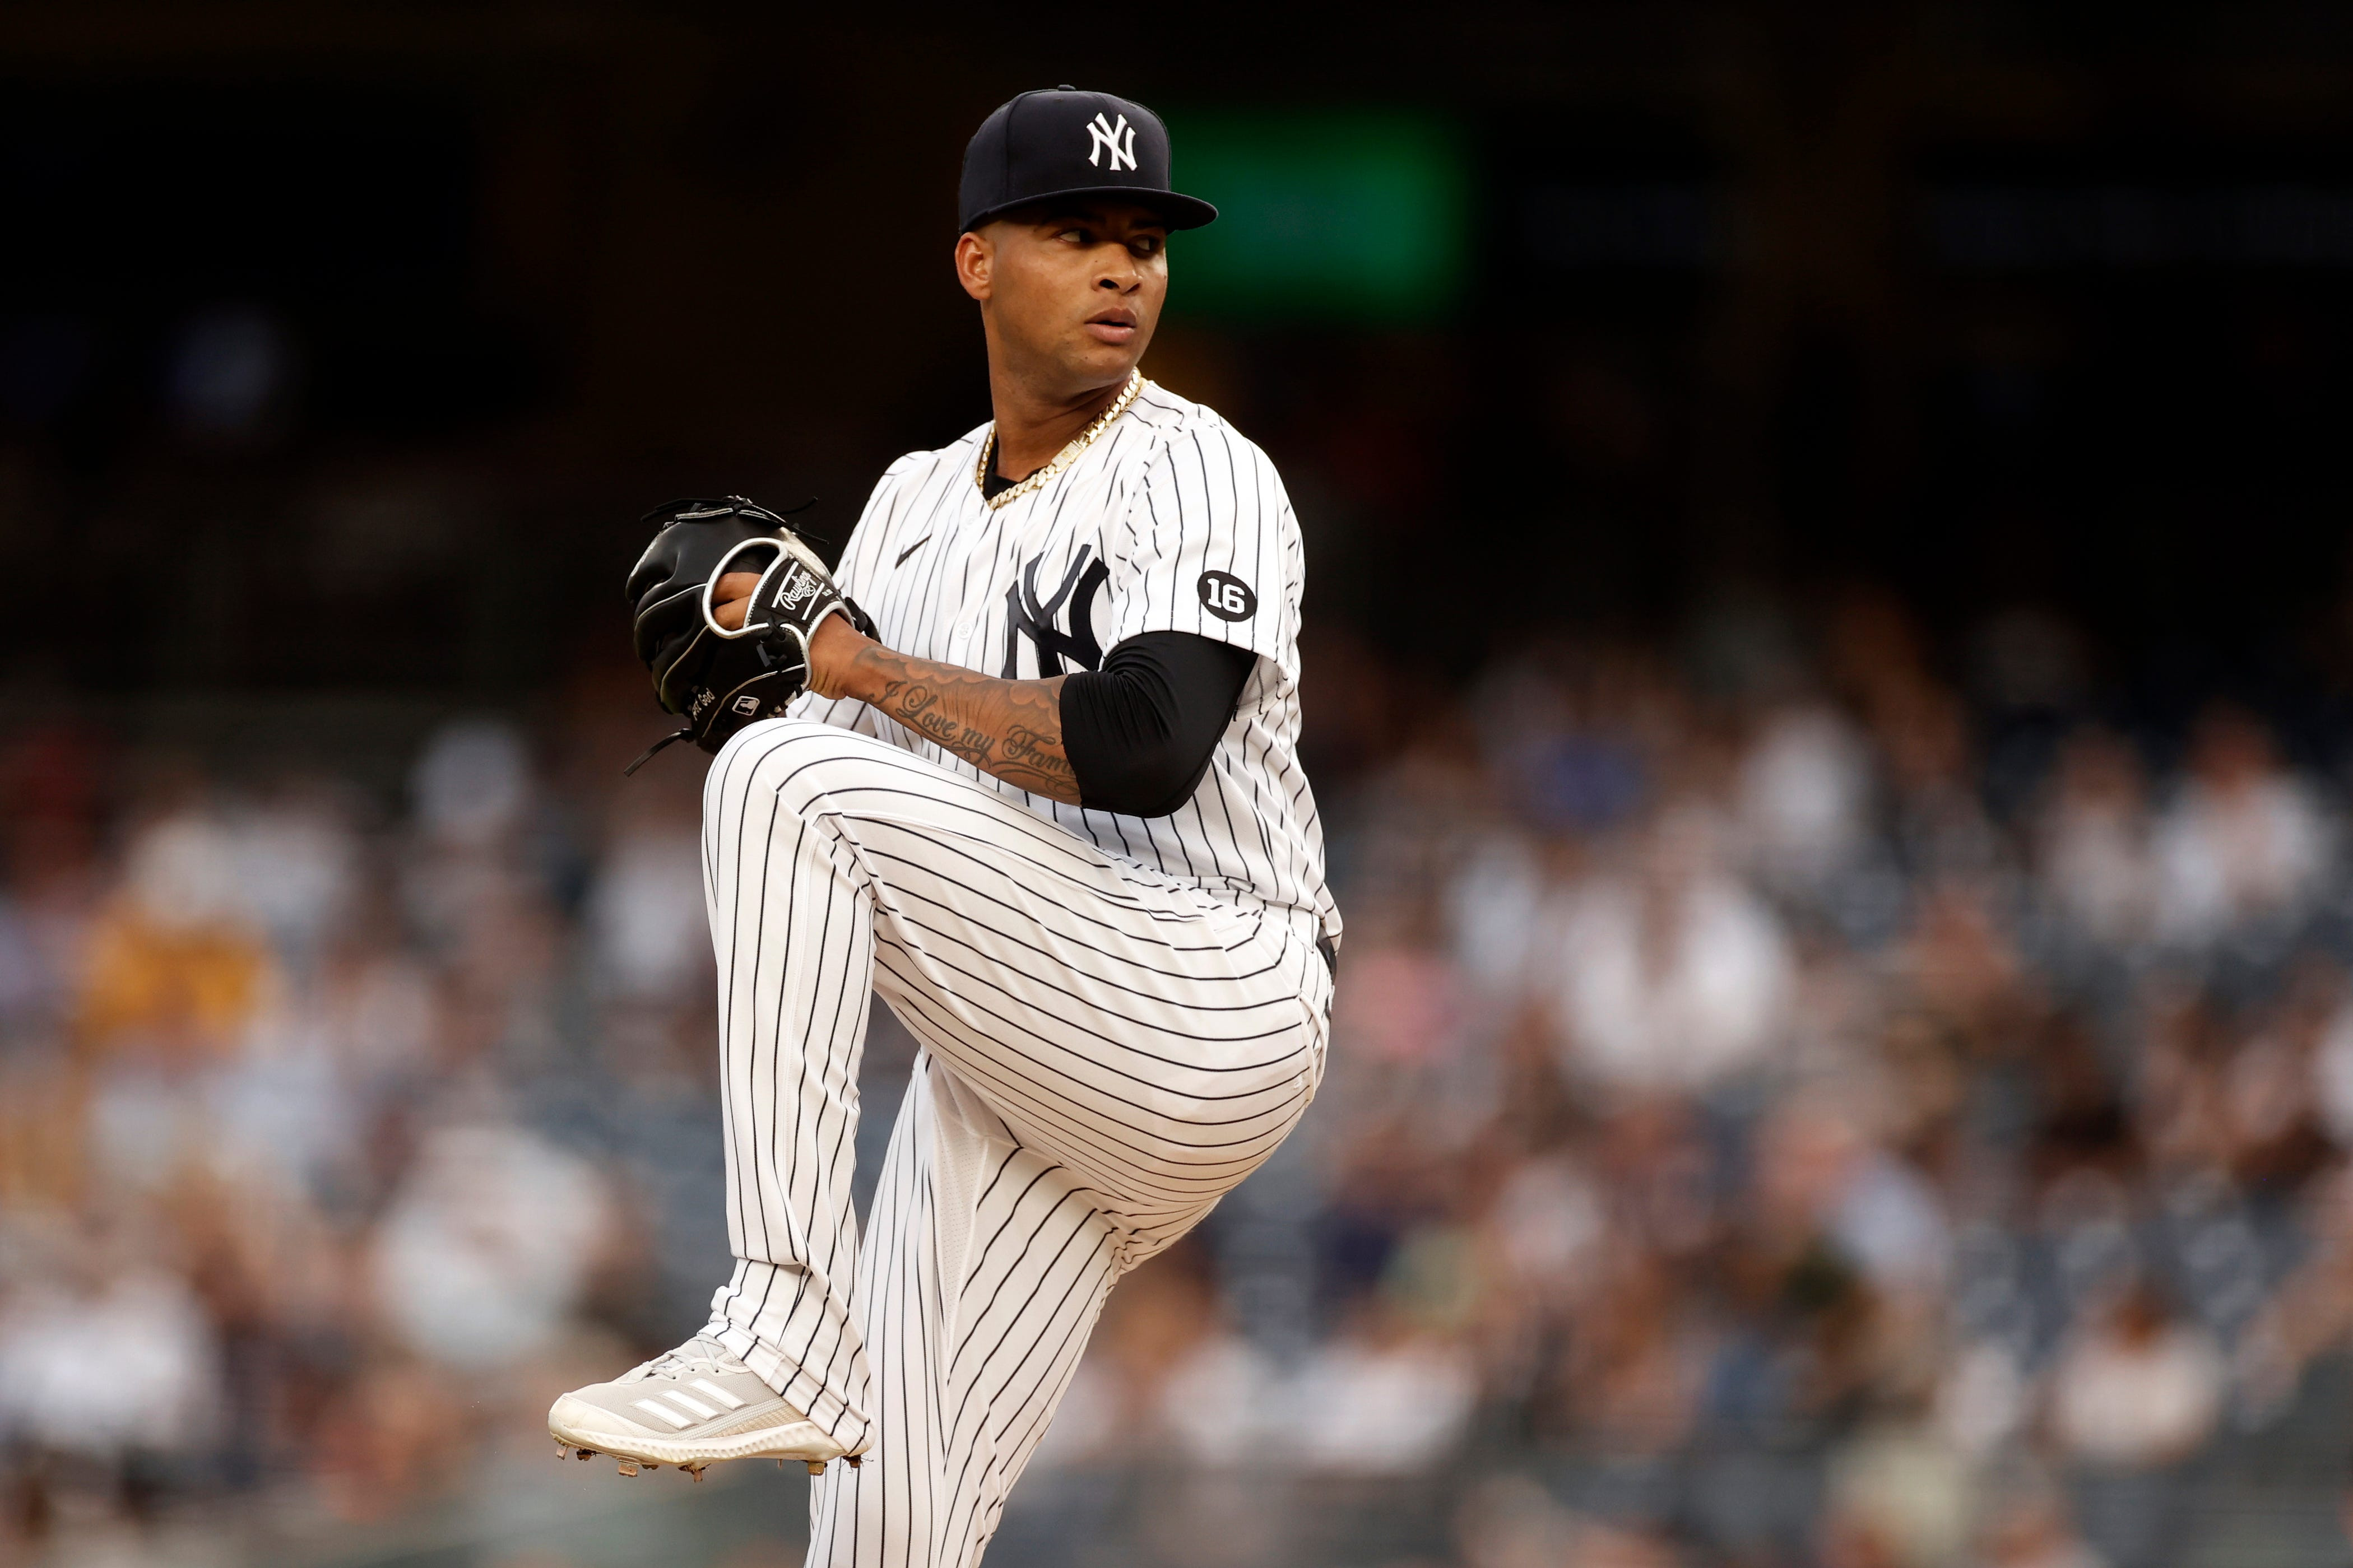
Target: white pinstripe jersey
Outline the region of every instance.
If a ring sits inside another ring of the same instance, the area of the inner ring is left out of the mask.
[[[1213,411],[1146,382],[1129,407],[1069,468],[1034,490],[990,509],[975,480],[987,424],[945,448],[907,455],[886,469],[845,549],[837,576],[894,650],[1008,678],[1032,679],[1099,667],[1103,653],[1141,632],[1177,630],[1231,644],[1260,656],[1201,784],[1187,805],[1168,816],[1147,819],[1062,805],[994,778],[860,702],[803,697],[795,713],[860,730],[992,786],[1127,863],[1204,888],[1314,911],[1324,933],[1338,936],[1340,918],[1324,885],[1322,830],[1313,794],[1295,753],[1301,721],[1297,640],[1305,564],[1297,520],[1271,459]]]

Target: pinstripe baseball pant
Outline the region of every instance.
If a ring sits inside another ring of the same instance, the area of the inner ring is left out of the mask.
[[[706,1330],[867,1462],[831,1468],[812,1489],[812,1568],[960,1568],[977,1562],[1071,1374],[1109,1289],[1124,1271],[1179,1237],[1271,1152],[1301,1115],[1321,1071],[1330,984],[1313,915],[1138,872],[992,789],[879,740],[818,722],[786,719],[746,728],[713,761],[704,792],[704,874],[719,973],[730,1231],[737,1263]],[[850,1198],[859,1069],[870,988],[878,990],[923,1046],[890,1145],[861,1258]]]

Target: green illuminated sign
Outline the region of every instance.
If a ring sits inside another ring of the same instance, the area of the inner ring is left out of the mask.
[[[1171,311],[1189,315],[1359,321],[1408,321],[1440,314],[1454,300],[1466,264],[1469,204],[1463,153],[1457,135],[1442,122],[1409,114],[1198,114],[1170,117],[1176,187],[1216,204],[1221,216],[1209,227],[1176,236],[1171,246]]]

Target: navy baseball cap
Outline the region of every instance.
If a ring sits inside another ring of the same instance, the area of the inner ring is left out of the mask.
[[[1108,94],[1081,90],[1066,86],[1021,93],[988,116],[966,147],[960,188],[960,230],[968,231],[1021,206],[1058,199],[1114,198],[1136,202],[1158,212],[1172,230],[1201,227],[1218,216],[1213,205],[1172,190],[1168,133],[1157,115],[1138,103]]]

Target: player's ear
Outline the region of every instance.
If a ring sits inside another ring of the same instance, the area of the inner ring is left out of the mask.
[[[977,232],[966,231],[958,237],[955,253],[955,264],[959,282],[968,296],[978,301],[990,299],[995,247],[991,242]]]

